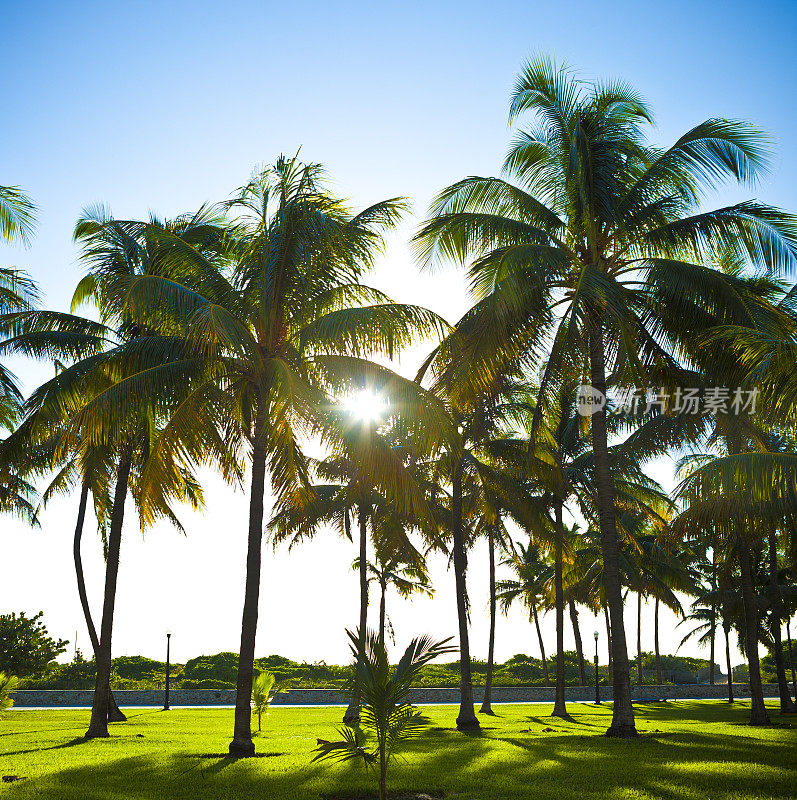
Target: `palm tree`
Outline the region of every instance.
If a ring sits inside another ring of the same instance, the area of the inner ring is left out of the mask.
[[[551,573],[550,565],[544,559],[541,548],[530,540],[525,547],[515,547],[515,552],[508,558],[502,562],[502,566],[507,567],[514,573],[514,578],[497,582],[496,595],[505,614],[515,601],[520,601],[529,613],[529,621],[534,623],[538,640],[543,668],[544,682],[546,686],[550,685],[548,667],[543,640],[539,623],[539,613],[545,602],[545,583],[550,581]]]
[[[182,230],[155,230],[169,274],[118,283],[115,288],[136,324],[177,335],[182,351],[163,359],[160,367],[144,370],[125,384],[126,400],[133,404],[141,398],[185,388],[185,398],[171,410],[145,468],[148,486],[157,486],[159,476],[168,470],[166,455],[177,451],[186,461],[203,462],[217,449],[219,441],[252,461],[247,561],[242,620],[234,732],[229,752],[235,756],[252,756],[250,701],[260,585],[262,535],[266,479],[278,498],[307,482],[307,466],[299,446],[299,433],[323,424],[318,412],[329,402],[325,389],[344,396],[370,382],[378,392],[384,388],[388,372],[362,357],[375,353],[389,357],[417,335],[441,330],[439,318],[423,309],[397,304],[359,282],[381,248],[381,231],[394,225],[406,205],[402,199],[387,200],[355,214],[324,188],[322,167],[283,157],[254,176],[223,209],[240,214],[233,223],[202,219]],[[400,387],[392,388],[390,398],[400,404]],[[335,435],[326,428],[322,435],[328,443]],[[428,438],[439,434],[432,428],[421,433]]]
[[[408,599],[420,593],[432,597],[435,591],[431,585],[424,557],[404,537],[398,538],[393,531],[386,536],[385,527],[394,528],[402,523],[396,521],[396,514],[391,514],[389,519],[378,518],[374,519],[375,547],[375,561],[368,561],[366,567],[369,582],[378,584],[380,592],[379,615],[379,636],[384,642],[386,627],[389,622],[386,612],[386,596],[388,588],[393,587],[400,597]],[[361,565],[359,557],[353,563],[353,568],[359,571]]]
[[[657,385],[661,369],[675,367],[674,354],[666,345],[692,326],[697,310],[731,303],[733,281],[704,265],[720,250],[730,246],[770,272],[794,265],[797,230],[793,217],[760,202],[748,201],[706,212],[698,206],[702,193],[726,180],[752,182],[767,163],[768,140],[750,124],[715,118],[698,125],[663,152],[645,143],[645,128],[653,118],[640,95],[622,81],[586,82],[545,58],[535,58],[524,66],[512,98],[510,119],[532,111],[539,124],[517,136],[504,163],[508,179],[470,177],[444,190],[433,204],[432,217],[416,236],[422,259],[427,262],[450,256],[471,261],[470,280],[481,308],[501,309],[502,323],[487,331],[474,354],[482,357],[468,369],[489,375],[497,351],[539,350],[548,335],[551,351],[542,379],[537,414],[541,419],[565,365],[585,355],[592,389],[606,396],[606,373],[615,373],[638,385]],[[613,478],[609,457],[605,407],[598,409],[590,418],[607,596],[612,630],[614,701],[610,735],[635,736],[619,568]],[[545,321],[537,335],[525,336],[532,319]],[[513,342],[504,333],[517,330],[523,335]]]
[[[342,738],[338,741],[318,740],[313,761],[332,759],[339,761],[362,760],[365,766],[378,774],[380,800],[387,800],[387,771],[389,764],[397,755],[398,747],[405,741],[418,735],[428,723],[427,719],[408,702],[409,692],[424,666],[437,657],[453,651],[447,644],[450,639],[435,642],[428,637],[418,637],[411,642],[394,670],[391,669],[384,640],[372,632],[368,634],[364,651],[361,645],[362,635],[347,631],[354,660],[354,674],[350,691],[362,700],[363,710],[361,725],[357,728],[345,727],[338,731]]]

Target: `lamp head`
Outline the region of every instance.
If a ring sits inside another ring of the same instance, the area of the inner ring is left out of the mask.
[[[596,630],[594,633],[594,638],[596,642],[598,641],[599,637],[599,632]]]

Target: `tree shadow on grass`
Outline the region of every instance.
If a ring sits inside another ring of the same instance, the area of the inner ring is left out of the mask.
[[[53,751],[68,748],[87,743],[88,740],[81,736],[63,743],[51,746],[13,751],[3,751],[4,756],[24,755],[48,751]]]

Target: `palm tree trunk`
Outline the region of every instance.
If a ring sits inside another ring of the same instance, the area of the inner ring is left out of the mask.
[[[462,488],[463,466],[461,459],[455,467],[452,482],[452,517],[453,557],[456,587],[456,595],[458,618],[460,653],[460,668],[461,676],[460,685],[461,699],[459,712],[456,722],[458,730],[471,730],[480,728],[474,707],[469,643],[466,582],[467,558],[465,547],[462,514]]]
[[[564,605],[562,571],[563,567],[563,539],[564,535],[563,520],[563,508],[561,502],[557,502],[555,508],[555,517],[554,576],[556,640],[556,677],[555,700],[552,716],[570,719],[566,708],[565,691],[564,637]]]
[[[748,660],[751,701],[751,710],[750,725],[766,725],[770,724],[764,701],[758,653],[758,615],[755,595],[752,580],[749,545],[742,533],[738,540],[738,549],[744,610],[746,647]]]
[[[657,685],[661,687],[663,680],[661,666],[659,642],[659,598],[656,596],[654,604],[654,637],[655,659],[656,677]]]
[[[132,445],[128,444],[122,449],[117,470],[117,477],[109,530],[103,608],[100,633],[96,655],[96,676],[91,717],[89,727],[85,735],[88,739],[108,736],[108,726],[110,687],[112,633],[122,531],[129,477],[132,464]]]
[[[728,681],[728,703],[730,704],[734,703],[732,666],[730,654],[729,637],[729,626],[723,623],[723,627],[725,638],[726,664],[728,675],[727,679]]]
[[[610,619],[607,607],[603,606],[606,627],[608,648],[608,654],[607,681],[610,686],[613,680],[612,647],[612,639]]]
[[[257,436],[253,447],[246,577],[238,667],[236,701],[233,739],[229,746],[229,754],[234,757],[248,757],[254,755],[255,749],[251,734],[251,701],[255,644],[257,626],[260,585],[266,467],[266,448],[265,437],[262,433],[264,422],[259,412],[256,426]]]
[[[614,505],[614,485],[609,462],[606,412],[603,406],[590,417],[594,460],[595,476],[600,524],[604,582],[612,630],[613,709],[611,726],[606,732],[609,736],[632,737],[637,735],[631,698],[629,665],[623,616],[623,604],[620,579],[618,544]],[[589,336],[591,387],[606,397],[605,361],[602,312],[596,312]]]
[[[386,614],[386,584],[384,581],[380,581],[380,598],[379,621],[379,633],[380,639],[384,644],[385,638]]]
[[[712,547],[712,577],[711,581],[712,595],[711,609],[710,630],[710,652],[709,681],[710,685],[715,685],[715,658],[716,620],[717,616],[716,603],[716,547]]]
[[[641,639],[641,626],[642,604],[642,593],[638,592],[637,617],[637,685],[642,686],[642,662]]]
[[[99,647],[99,641],[93,621],[87,595],[81,553],[81,543],[86,511],[89,490],[88,483],[84,480],[82,485],[79,503],[78,514],[73,542],[73,552],[78,592],[93,652],[96,666]],[[126,721],[126,715],[119,709],[112,691],[109,686],[108,711],[108,722]]]
[[[496,596],[495,573],[495,547],[492,527],[488,527],[488,534],[489,586],[490,602],[489,612],[490,616],[490,623],[487,666],[483,702],[479,712],[492,715],[491,702],[491,694],[493,673],[496,618]]]
[[[776,533],[774,527],[769,530],[768,539],[769,573],[770,582],[772,623],[771,628],[773,643],[781,713],[796,713],[797,709],[791,698],[786,677],[781,636],[782,606],[778,578],[777,549]]]
[[[364,653],[367,633],[368,592],[367,551],[367,520],[368,514],[365,503],[360,503],[358,515],[359,533],[359,571],[360,593],[360,608],[358,632],[358,646],[360,654]],[[359,697],[354,693],[344,714],[343,723],[355,725],[359,720]]]
[[[535,626],[540,650],[544,676],[544,686],[550,686],[550,682],[548,666],[538,616],[536,605],[532,605],[532,612],[531,617]]]
[[[578,612],[574,601],[571,597],[569,601],[569,607],[571,622],[573,629],[577,654],[579,667],[579,678],[581,686],[587,686],[586,677],[585,664],[583,650],[583,645],[581,637],[578,619]]]
[[[786,622],[787,640],[788,646],[789,658],[792,681],[792,687],[796,697],[797,695],[797,676],[795,672],[795,668],[792,647],[792,641],[790,633],[790,621],[787,615]]]

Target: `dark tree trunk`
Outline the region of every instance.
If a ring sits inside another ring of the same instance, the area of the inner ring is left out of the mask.
[[[612,638],[611,627],[608,610],[605,606],[603,608],[606,626],[608,649],[607,683],[611,685],[613,680],[612,647]]]
[[[541,656],[544,678],[544,686],[550,686],[550,680],[548,666],[545,651],[543,639],[541,632],[536,605],[532,605],[531,619],[533,620],[536,630]]]
[[[604,406],[590,416],[601,535],[604,581],[612,631],[613,712],[611,726],[606,732],[609,736],[632,737],[637,735],[631,698],[629,665],[623,616],[623,603],[620,580],[618,542],[614,504],[614,487],[609,460],[606,412]],[[594,314],[589,339],[591,380],[593,389],[606,396],[605,358],[603,336],[603,319],[599,312]]]
[[[790,667],[792,679],[792,687],[796,697],[797,695],[797,676],[795,672],[795,668],[792,647],[792,641],[790,633],[790,621],[787,616],[786,621],[787,638],[789,657]]]
[[[386,616],[386,585],[383,580],[380,583],[380,597],[379,620],[379,633],[380,639],[384,644],[385,638]]]
[[[256,428],[256,439],[253,447],[246,577],[238,667],[236,701],[234,721],[234,735],[229,747],[229,754],[234,757],[248,757],[254,755],[255,749],[251,736],[251,701],[255,644],[257,628],[260,585],[266,467],[266,449],[262,418],[259,413]]]
[[[781,635],[782,608],[778,577],[777,550],[776,532],[774,528],[769,531],[768,538],[769,573],[771,594],[772,634],[781,713],[797,713],[797,708],[791,698],[787,681],[784,662]]]
[[[581,637],[578,619],[578,612],[574,601],[570,598],[569,603],[569,607],[571,622],[573,629],[577,654],[579,667],[579,678],[581,686],[587,686],[585,664],[583,650],[583,645]]]
[[[729,637],[729,626],[723,624],[725,640],[726,662],[726,666],[728,674],[728,703],[730,704],[734,703],[732,666],[730,654]]]
[[[570,719],[566,708],[565,691],[564,634],[564,605],[562,572],[563,568],[563,543],[564,531],[562,502],[557,502],[555,508],[555,519],[554,576],[556,640],[556,677],[555,700],[552,716]]]
[[[479,712],[492,715],[491,702],[491,694],[493,673],[496,618],[496,596],[495,573],[495,547],[492,527],[488,531],[489,584],[489,591],[490,597],[489,602],[490,622],[487,667],[483,702]]]
[[[712,549],[712,579],[711,581],[712,593],[710,629],[710,652],[709,681],[710,685],[715,685],[715,657],[716,659],[715,649],[717,613],[716,604],[717,583],[716,578],[716,545]]]
[[[95,687],[90,724],[84,738],[88,739],[108,736],[108,727],[110,688],[112,633],[122,531],[129,477],[132,463],[132,445],[126,445],[122,450],[117,470],[117,480],[114,495],[108,541],[103,609],[98,647],[95,655],[96,669]]]
[[[659,642],[659,598],[656,596],[654,604],[654,640],[656,677],[657,685],[661,686],[663,681],[662,676]]]
[[[99,641],[93,621],[87,595],[81,553],[81,543],[86,511],[89,490],[87,482],[84,481],[82,485],[77,519],[73,543],[73,552],[78,592],[89,636],[96,665],[99,648]],[[126,715],[119,709],[112,691],[109,686],[108,711],[108,722],[115,722],[126,721]]]
[[[455,575],[460,651],[460,664],[461,678],[460,683],[461,699],[459,712],[456,722],[458,730],[472,730],[480,728],[474,707],[469,642],[466,581],[467,559],[464,537],[462,513],[462,489],[463,465],[460,460],[455,468],[452,483],[452,516],[453,558]]]
[[[641,639],[641,627],[642,605],[642,593],[638,592],[637,615],[637,685],[641,686],[643,682],[642,675],[642,662]]]
[[[367,556],[367,520],[368,512],[364,503],[360,503],[358,516],[359,538],[359,568],[360,602],[359,625],[358,629],[359,641],[358,645],[360,654],[364,653],[367,633],[368,589]],[[344,714],[343,722],[354,726],[359,720],[359,697],[354,693]]]
[[[738,538],[738,547],[745,622],[745,640],[749,670],[749,682],[751,698],[751,710],[750,725],[767,725],[771,723],[765,706],[760,670],[758,651],[758,613],[752,577],[749,546],[743,534]]]

